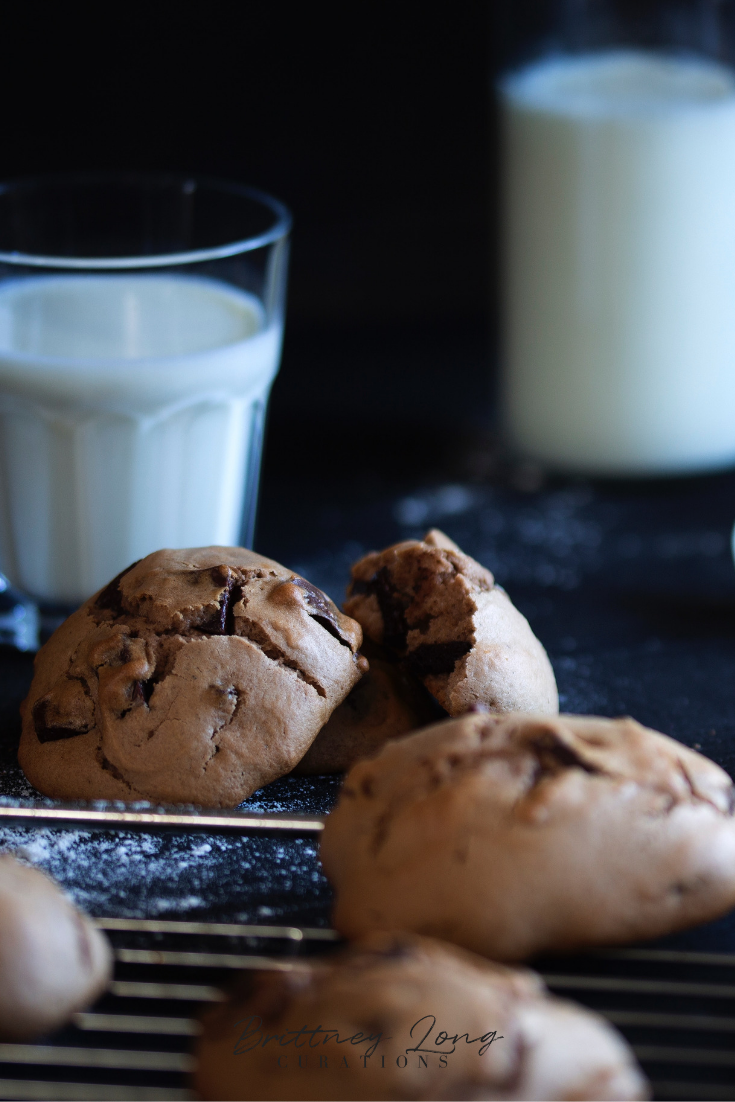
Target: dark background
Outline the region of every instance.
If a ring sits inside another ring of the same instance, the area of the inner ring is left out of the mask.
[[[47,19],[5,18],[5,45],[16,61],[2,72],[5,108],[0,156],[1,177],[64,169],[173,169],[211,174],[243,181],[273,192],[293,208],[295,224],[290,316],[293,328],[436,324],[440,319],[477,321],[485,313],[487,238],[487,87],[491,51],[490,8],[484,4],[460,6],[457,14],[429,13],[418,5],[356,5],[344,16],[290,4],[209,6],[206,15],[182,20],[182,9],[162,5],[143,17],[123,20],[105,30],[80,24],[72,34],[65,18],[55,28]],[[31,64],[32,84],[19,88],[20,59]]]
[[[4,8],[1,80],[4,108],[0,145],[0,179],[68,169],[173,169],[223,177],[261,187],[287,202],[294,214],[288,321],[282,370],[273,394],[264,478],[285,493],[295,478],[369,488],[441,478],[484,479],[497,463],[494,398],[497,351],[497,128],[490,90],[498,70],[552,44],[566,13],[567,29],[579,24],[579,6],[600,8],[600,0],[493,0],[455,5],[361,3],[340,9],[278,3],[104,8],[91,18],[70,17],[69,10],[36,3]],[[641,14],[660,5],[660,0],[630,0],[627,6]]]
[[[0,179],[72,169],[162,169],[210,174],[259,186],[284,200],[295,214],[288,319],[282,371],[274,388],[264,472],[264,506],[307,485],[334,483],[337,496],[446,479],[485,481],[499,466],[494,398],[497,356],[497,125],[490,92],[497,71],[565,38],[566,48],[589,45],[574,38],[581,8],[603,11],[601,0],[493,0],[455,5],[364,3],[343,8],[249,3],[190,8],[161,3],[144,11],[116,6],[85,20],[39,2],[4,9],[0,80],[5,108],[0,135]],[[616,0],[647,42],[653,38],[663,0]],[[692,12],[694,0],[666,0],[667,11]]]
[[[3,17],[5,62],[0,71],[5,107],[0,145],[0,179],[67,169],[172,169],[215,175],[257,185],[286,201],[295,216],[284,366],[273,393],[265,480],[289,481],[290,473],[362,481],[427,473],[443,467],[465,431],[483,434],[489,422],[493,349],[493,254],[490,78],[500,55],[493,7],[485,3],[430,7],[416,4],[358,4],[344,8],[245,3],[192,8],[162,4],[136,14],[119,6],[113,19],[68,21],[68,12],[34,3]]]

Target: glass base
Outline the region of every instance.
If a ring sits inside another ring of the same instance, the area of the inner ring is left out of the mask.
[[[41,620],[38,606],[29,598],[13,588],[4,575],[0,574],[0,645],[10,646],[24,652],[34,652],[40,648]]]

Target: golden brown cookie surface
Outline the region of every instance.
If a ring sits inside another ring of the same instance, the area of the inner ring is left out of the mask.
[[[38,870],[23,865],[7,854],[0,857],[0,1038],[5,1041],[28,1040],[57,1028],[69,1019],[72,1013],[89,1005],[106,987],[112,971],[112,953],[106,939],[85,915],[76,909],[51,879]]]
[[[62,798],[145,799],[232,807],[262,785],[291,770],[368,665],[358,654],[362,630],[319,590],[279,564],[241,548],[213,547],[154,553],[133,566],[88,601],[62,625],[37,655],[34,680],[24,706],[19,761],[30,781],[45,794]]]
[[[353,568],[345,611],[361,623],[366,635],[401,656],[408,670],[420,679],[450,715],[460,715],[473,705],[483,704],[496,713],[521,710],[547,714],[558,713],[558,696],[554,674],[545,650],[520,612],[514,607],[504,590],[495,584],[493,575],[461,550],[441,532],[432,529],[422,541],[406,541],[364,557]]]
[[[471,715],[448,721],[387,745],[376,758],[357,764],[347,776],[337,808],[328,818],[320,850],[325,871],[336,888],[335,926],[349,937],[372,930],[403,928],[443,938],[500,960],[523,960],[537,952],[646,939],[717,917],[735,905],[735,825],[732,781],[715,763],[634,721],[563,716]]]
[[[609,1025],[592,1013],[549,996],[534,973],[492,964],[442,943],[405,934],[373,936],[332,957],[296,966],[294,972],[261,974],[208,1015],[198,1049],[197,1093],[204,1099],[636,1099],[646,1097],[644,1081],[627,1046]]]

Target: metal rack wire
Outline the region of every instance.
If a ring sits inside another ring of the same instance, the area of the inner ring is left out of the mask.
[[[298,958],[332,948],[340,938],[329,928],[126,918],[98,919],[114,945],[115,969],[112,986],[92,1008],[76,1015],[69,1026],[35,1044],[0,1044],[0,1099],[77,1100],[124,1100],[162,1102],[192,1098],[188,1085],[199,1015],[206,1005],[224,998],[223,990],[238,970],[299,968]],[[596,952],[535,962],[552,992],[600,1012],[626,1036],[653,1085],[655,1099],[735,1100],[735,954],[631,948]],[[201,813],[194,809],[102,804],[74,805],[4,799],[0,799],[0,823],[51,828],[187,833],[193,831],[297,838],[321,834],[323,815],[250,814],[246,811]]]
[[[71,1025],[37,1044],[0,1044],[0,1099],[181,1100],[192,1098],[187,1083],[193,1065],[192,1046],[198,1030],[198,1015],[204,1006],[223,998],[222,988],[238,969],[293,969],[304,955],[327,950],[339,939],[332,929],[125,919],[100,919],[98,924],[113,940],[116,965],[111,989],[90,1010],[76,1014]],[[592,1007],[609,1019],[627,1036],[653,1085],[656,1099],[734,1099],[735,1087],[735,955],[633,949],[599,952],[553,962],[553,971],[542,965],[542,975],[552,991]]]

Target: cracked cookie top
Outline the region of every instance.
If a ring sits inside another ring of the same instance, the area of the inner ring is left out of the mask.
[[[521,710],[547,714],[558,713],[558,697],[554,674],[545,651],[521,613],[514,607],[504,590],[495,584],[493,574],[463,552],[442,532],[432,529],[423,540],[404,541],[379,552],[370,553],[354,565],[344,610],[361,624],[366,635],[401,658],[405,668],[420,679],[450,715],[459,715],[478,702],[497,712]]]
[[[537,952],[649,938],[717,917],[735,904],[735,825],[732,781],[722,769],[701,755],[629,719],[611,720],[595,717],[474,714],[441,723],[386,746],[376,758],[357,764],[347,777],[338,806],[327,821],[322,841],[322,862],[336,889],[335,926],[349,937],[374,929],[406,928],[446,938],[498,959],[518,960]]]
[[[213,806],[235,806],[258,788],[291,769],[368,666],[358,651],[363,637],[359,625],[341,613],[324,593],[278,563],[241,548],[210,547],[198,549],[159,551],[132,565],[74,613],[38,653],[33,684],[23,707],[23,732],[18,759],[30,781],[45,794],[63,798],[151,799],[166,802],[190,802]]]
[[[325,959],[297,964],[293,971],[264,973],[243,979],[225,1003],[207,1012],[198,1046],[195,1090],[202,1099],[415,1099],[558,1098],[635,1099],[647,1097],[644,1080],[627,1045],[600,1016],[549,995],[535,973],[488,962],[435,940],[402,933],[373,935]]]

